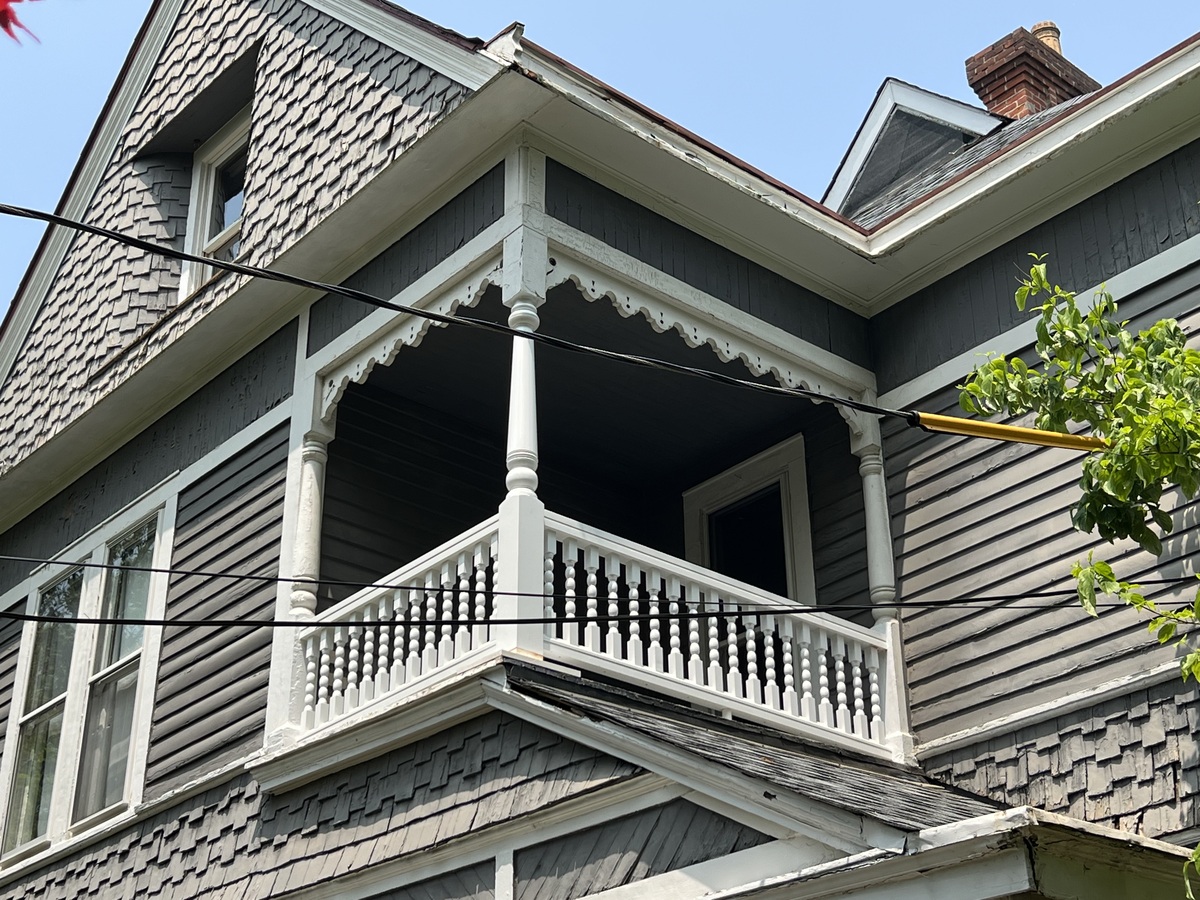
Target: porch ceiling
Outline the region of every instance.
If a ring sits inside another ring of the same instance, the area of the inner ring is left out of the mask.
[[[669,372],[664,372],[545,346],[537,347],[539,439],[543,480],[556,470],[584,473],[589,481],[619,485],[644,484],[681,491],[801,430],[819,414],[813,403],[797,398],[778,397]],[[501,336],[476,330],[447,328],[433,330],[416,349],[405,348],[391,365],[373,371],[369,383],[468,425],[472,432],[503,447],[507,421],[510,342]],[[554,288],[540,312],[542,332],[593,346],[667,360],[749,379],[754,378],[741,363],[724,364],[707,348],[689,348],[675,332],[657,334],[643,317],[624,318],[606,302],[588,302],[572,284]],[[466,315],[501,321],[507,316],[495,290]]]

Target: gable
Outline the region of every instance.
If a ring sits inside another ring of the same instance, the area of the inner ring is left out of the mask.
[[[193,165],[190,153],[215,125],[236,114],[235,97],[254,96],[240,261],[267,265],[391,163],[470,93],[468,87],[299,0],[282,0],[231,7],[215,0],[157,5],[150,34],[164,30],[163,45],[123,125],[105,122],[99,132],[112,135],[108,145],[97,142],[90,156],[108,156],[85,203],[69,194],[63,211],[90,224],[185,250]],[[9,316],[0,353],[0,428],[13,437],[0,452],[0,472],[12,467],[72,422],[239,286],[233,278],[216,279],[189,297],[180,296],[180,265],[95,236],[54,234],[41,253],[35,274]],[[134,54],[153,54],[157,49],[149,39]],[[138,87],[131,76],[120,92]],[[119,115],[121,103],[113,103],[108,115]]]

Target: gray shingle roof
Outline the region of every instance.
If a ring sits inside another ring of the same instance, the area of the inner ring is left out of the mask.
[[[739,723],[588,679],[568,679],[526,666],[511,666],[508,670],[510,688],[582,716],[629,729],[710,762],[771,783],[805,797],[878,820],[904,830],[915,831],[992,813],[1003,807],[990,800],[933,781],[918,771],[816,746],[771,729]]]
[[[1032,131],[1084,101],[1091,95],[1085,94],[1048,109],[1015,121],[965,146],[957,153],[914,173],[854,212],[852,217],[855,222],[867,228],[872,228],[968,170],[992,154],[1013,144]]]

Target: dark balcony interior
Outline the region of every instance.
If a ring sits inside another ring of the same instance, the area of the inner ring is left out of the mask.
[[[539,345],[537,349],[540,496],[550,510],[676,556],[684,556],[683,491],[801,431],[804,435],[818,597],[822,603],[866,603],[861,486],[845,423],[832,407]],[[494,514],[505,494],[505,454],[511,338],[478,330],[447,327],[431,329],[419,346],[403,348],[390,366],[375,368],[364,385],[352,385],[339,405],[335,438],[329,445],[323,529],[322,576],[330,581],[370,583]],[[742,363],[722,363],[709,348],[689,348],[675,332],[656,333],[641,315],[624,319],[607,301],[588,302],[572,284],[554,289],[542,309],[540,331],[584,344],[662,359],[751,379]],[[495,288],[467,316],[503,321],[507,313]],[[324,607],[351,594],[353,586],[326,584],[321,592]]]

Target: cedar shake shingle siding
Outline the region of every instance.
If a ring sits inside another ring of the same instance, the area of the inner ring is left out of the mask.
[[[518,819],[535,811],[640,774],[640,769],[500,712],[492,712],[281,795],[265,795],[249,776],[241,775],[136,824],[42,870],[0,888],[0,898],[37,900],[92,898],[263,898],[312,885],[436,848],[455,837]],[[404,897],[403,890],[382,897]]]
[[[267,265],[359,189],[469,94],[463,86],[296,0],[273,0],[231,8],[214,0],[188,2],[119,141],[86,215],[86,222],[182,249],[189,179],[178,158],[141,157],[142,149],[224,71],[258,46],[243,238],[248,263]],[[179,306],[179,264],[92,236],[76,236],[0,393],[0,429],[11,437],[0,450],[0,473],[20,462],[166,346],[231,292],[238,279],[223,278]]]

